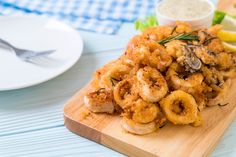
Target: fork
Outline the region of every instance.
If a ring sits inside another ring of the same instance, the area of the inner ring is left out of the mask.
[[[40,51],[36,51],[24,49],[21,49],[14,46],[8,42],[2,39],[0,39],[0,43],[9,47],[10,48],[14,51],[16,56],[20,58],[21,60],[25,61],[29,61],[35,58],[45,56],[49,56],[47,55],[51,54],[57,50],[52,50]]]

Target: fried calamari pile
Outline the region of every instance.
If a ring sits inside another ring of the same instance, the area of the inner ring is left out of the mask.
[[[192,30],[188,23],[176,22],[176,26],[160,26],[149,28],[140,34],[132,38],[128,44],[125,52],[120,58],[105,65],[96,72],[92,83],[94,91],[86,95],[84,100],[86,106],[93,112],[119,113],[123,116],[122,127],[127,131],[136,134],[145,134],[150,133],[161,127],[168,121],[179,125],[190,124],[194,126],[198,126],[202,124],[201,112],[205,107],[220,104],[230,86],[231,80],[235,75],[235,58],[234,54],[225,50],[220,40],[216,35],[221,26],[215,26],[208,29]]]

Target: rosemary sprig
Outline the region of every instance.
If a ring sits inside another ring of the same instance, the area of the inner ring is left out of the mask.
[[[160,41],[159,40],[159,44],[164,45],[166,43],[171,41],[172,40],[173,40],[181,34],[177,34],[172,36],[171,36],[167,38]]]
[[[163,45],[173,40],[183,40],[188,41],[199,40],[199,37],[196,35],[192,35],[192,32],[188,32],[190,33],[180,33],[169,37],[160,41],[159,40],[159,44]]]
[[[172,30],[171,35],[176,31],[177,27],[176,25]]]

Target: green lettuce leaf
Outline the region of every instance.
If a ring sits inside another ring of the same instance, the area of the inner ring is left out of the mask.
[[[150,27],[157,26],[158,24],[156,16],[152,15],[151,16],[147,16],[144,20],[139,19],[135,21],[135,29],[141,31],[145,30],[145,29]]]

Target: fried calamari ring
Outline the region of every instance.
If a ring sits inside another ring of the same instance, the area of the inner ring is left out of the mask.
[[[137,75],[138,82],[139,94],[145,101],[152,102],[157,102],[166,95],[168,91],[168,87],[165,79],[160,72],[153,68],[149,67],[145,67],[138,70]]]
[[[113,65],[113,67],[110,67],[110,68],[107,72],[102,75],[100,80],[99,85],[102,89],[103,88],[113,89],[115,85],[116,84],[122,80],[129,77],[130,71],[132,69],[128,66],[120,64],[117,64]]]
[[[165,98],[164,98],[160,101],[160,105],[162,109],[168,120],[175,124],[189,124],[195,122],[197,118],[198,111],[196,102],[194,98],[189,94],[183,91],[179,90],[173,92]]]
[[[139,135],[143,135],[151,133],[157,130],[157,127],[155,122],[154,121],[149,123],[144,124],[138,123],[132,120],[125,117],[124,116],[121,122],[121,125],[124,130],[130,133],[136,134]]]
[[[171,81],[170,82],[171,87],[173,87],[175,89],[180,89],[186,91],[187,93],[189,89],[199,86],[202,82],[204,78],[203,78],[202,74],[198,73],[192,74],[185,76],[184,75],[185,72],[180,65],[176,63],[172,63],[167,72],[167,80]],[[182,75],[184,76],[181,76]]]
[[[114,99],[117,104],[123,109],[127,108],[132,102],[137,100],[139,96],[138,93],[136,85],[136,79],[134,78],[128,78],[130,79],[125,79],[121,81],[115,85],[113,93],[114,95]]]
[[[118,60],[113,60],[115,61],[111,61],[107,63],[103,66],[96,70],[96,71],[93,76],[93,78],[92,85],[94,89],[98,89],[103,87],[100,87],[100,81],[102,76],[107,73],[108,70],[109,72],[110,67],[112,67],[118,64],[120,64]]]
[[[140,99],[136,101],[131,108],[131,112],[133,113],[132,116],[132,120],[133,120],[138,123],[148,123],[154,120],[157,116],[157,115],[160,111],[159,109],[155,104],[146,102],[144,100]]]

